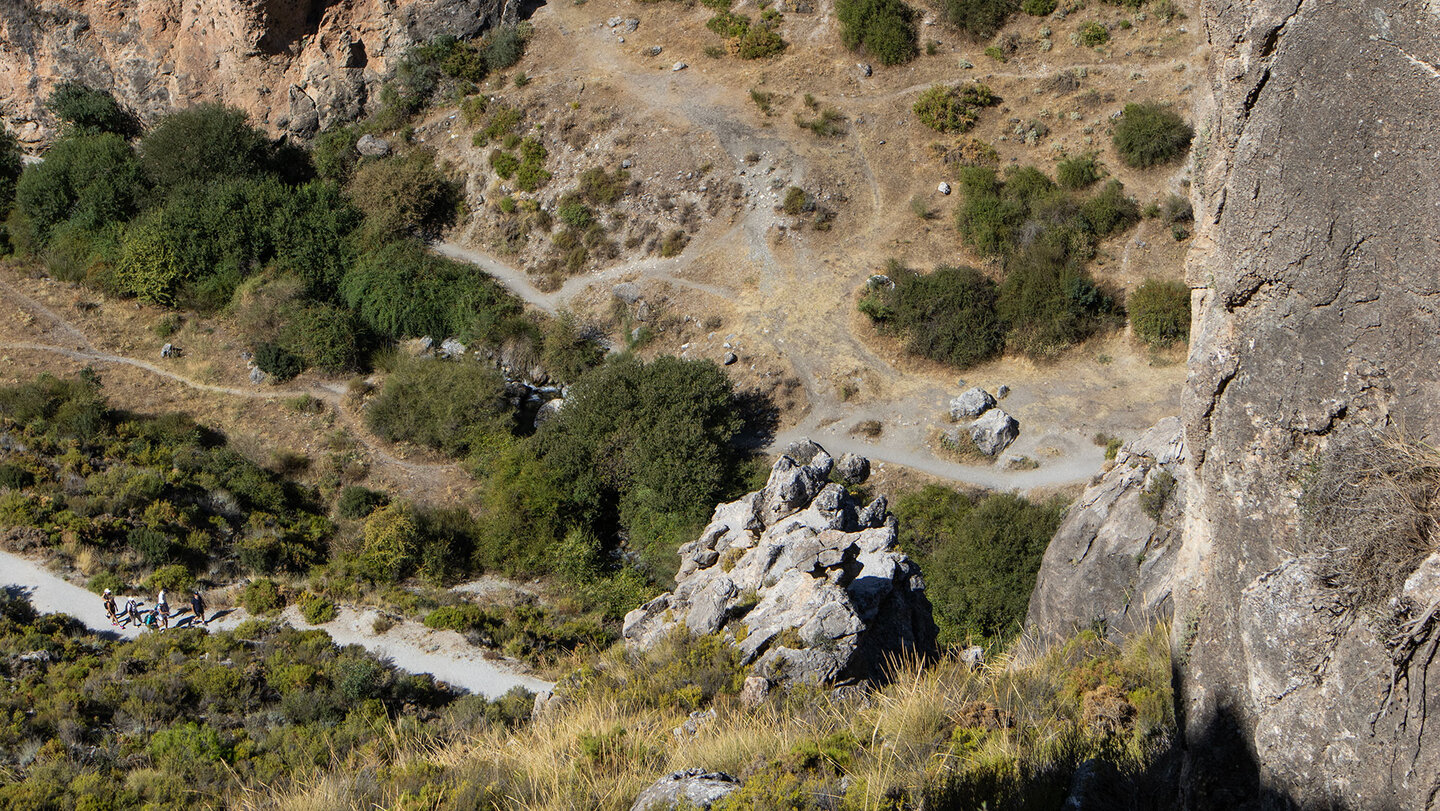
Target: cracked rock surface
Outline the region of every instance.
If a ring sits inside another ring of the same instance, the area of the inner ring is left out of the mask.
[[[882,496],[861,508],[840,484],[827,481],[834,461],[820,446],[808,441],[793,446],[775,462],[765,487],[735,502],[719,505],[699,539],[680,547],[681,565],[675,589],[627,614],[623,630],[628,647],[646,650],[682,628],[693,634],[726,633],[740,649],[744,663],[755,663],[753,673],[774,682],[842,683],[882,678],[886,657],[906,653],[933,654],[936,649],[936,629],[918,565],[897,549],[896,523]]]

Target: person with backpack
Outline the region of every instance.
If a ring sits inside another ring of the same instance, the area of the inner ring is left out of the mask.
[[[169,608],[166,590],[162,588],[158,593],[155,611],[161,624],[161,629],[168,629],[169,612]]]
[[[136,626],[141,625],[141,615],[137,598],[132,595],[127,597],[125,612],[129,625]]]
[[[111,590],[107,588],[103,593],[103,602],[107,617],[111,622],[113,626],[119,626],[116,601]]]
[[[199,621],[208,627],[208,620],[205,615],[206,611],[206,605],[199,589],[197,588],[192,590],[192,594],[190,600],[190,606],[194,619]]]
[[[158,606],[150,611],[145,613],[143,623],[145,627],[151,630],[156,630],[158,625],[158,619],[157,619],[159,612]]]

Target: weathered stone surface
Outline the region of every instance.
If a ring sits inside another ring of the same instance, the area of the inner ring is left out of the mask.
[[[1440,680],[1428,661],[1408,664],[1389,714],[1379,715],[1390,680],[1391,656],[1371,609],[1346,607],[1300,554],[1310,534],[1300,508],[1307,474],[1337,448],[1395,426],[1432,443],[1440,432],[1440,364],[1440,277],[1435,272],[1440,226],[1433,205],[1440,193],[1440,106],[1440,21],[1433,4],[1387,0],[1366,3],[1203,0],[1199,9],[1211,47],[1208,86],[1197,95],[1194,198],[1197,232],[1187,269],[1195,310],[1183,414],[1192,475],[1174,598],[1180,708],[1187,740],[1184,788],[1189,808],[1285,807],[1422,808],[1432,804],[1440,765],[1440,724],[1422,722],[1423,707],[1440,707]]]
[[[681,546],[676,588],[626,615],[622,630],[628,646],[639,649],[649,648],[682,627],[696,634],[723,633],[734,635],[745,662],[754,662],[753,675],[769,683],[808,681],[824,683],[880,678],[886,656],[905,652],[934,653],[936,631],[918,565],[896,549],[896,526],[881,497],[861,511],[841,485],[824,481],[832,464],[828,453],[807,440],[792,449],[809,463],[801,464],[787,454],[777,460],[765,489],[716,508],[711,522],[696,541]],[[758,682],[750,690],[764,697]]]
[[[989,409],[968,426],[969,436],[979,450],[989,456],[997,455],[1010,445],[1019,436],[1019,423],[1003,410],[997,407]]]
[[[740,788],[741,784],[734,776],[724,773],[695,768],[672,773],[661,778],[639,794],[630,811],[670,811],[683,807],[687,809],[709,809],[712,805]]]
[[[507,0],[352,0],[348,2],[277,2],[270,0],[183,3],[166,0],[76,0],[72,2],[0,2],[0,108],[5,111],[5,124],[27,144],[38,145],[57,135],[57,123],[42,104],[57,83],[74,79],[112,92],[122,104],[148,122],[173,109],[204,101],[221,101],[244,109],[254,122],[273,133],[308,137],[334,121],[354,119],[366,110],[384,78],[408,48],[442,34],[469,37],[515,13]]]
[[[980,387],[972,387],[950,401],[950,416],[953,422],[978,417],[996,405],[996,399]]]
[[[388,141],[372,134],[367,133],[359,138],[356,142],[356,151],[360,154],[367,157],[383,157],[391,154],[391,147]]]
[[[847,453],[842,455],[836,464],[836,472],[847,484],[856,485],[863,484],[868,478],[870,474],[870,464],[868,458],[851,453]]]
[[[1030,603],[1026,626],[1045,637],[1063,637],[1079,629],[1100,625],[1112,632],[1127,633],[1171,617],[1173,580],[1189,478],[1180,419],[1170,416],[1119,449],[1114,464],[1072,504],[1046,552]],[[1148,483],[1154,493],[1166,474],[1177,480],[1157,519],[1145,511],[1140,501]]]

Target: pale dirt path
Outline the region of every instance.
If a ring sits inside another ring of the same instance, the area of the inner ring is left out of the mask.
[[[469,644],[460,634],[452,631],[435,631],[413,621],[399,622],[384,634],[375,634],[372,625],[379,612],[342,606],[337,619],[320,627],[305,622],[293,605],[280,616],[294,628],[324,630],[338,645],[358,645],[410,673],[429,674],[442,681],[475,694],[495,698],[518,686],[536,693],[553,688],[552,683],[518,672],[501,660],[487,659],[484,651]],[[29,597],[32,605],[43,613],[67,613],[92,630],[131,639],[147,631],[127,626],[114,627],[106,616],[99,596],[51,571],[37,561],[0,550],[0,588],[17,590]],[[252,617],[237,607],[209,624],[210,629],[231,630]],[[181,612],[182,595],[172,597],[172,625],[186,625],[192,620],[187,607]],[[123,608],[124,594],[117,600]]]

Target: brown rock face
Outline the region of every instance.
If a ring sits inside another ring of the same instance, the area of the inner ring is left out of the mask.
[[[1440,434],[1440,271],[1440,117],[1440,3],[1396,0],[1261,0],[1245,3],[1204,0],[1201,10],[1211,43],[1211,79],[1197,124],[1195,185],[1200,241],[1190,260],[1189,279],[1197,293],[1184,420],[1193,476],[1175,591],[1175,645],[1186,743],[1187,805],[1193,808],[1307,807],[1430,808],[1440,792],[1440,722],[1424,722],[1425,706],[1440,707],[1440,669],[1425,678],[1434,626],[1423,627],[1419,655],[1399,669],[1399,684],[1387,706],[1396,622],[1423,614],[1400,592],[1365,604],[1322,575],[1338,553],[1315,547],[1316,528],[1302,509],[1311,475],[1347,447],[1363,446],[1400,426],[1410,437],[1435,442]]]
[[[74,79],[109,91],[146,120],[172,109],[204,101],[222,101],[248,111],[253,121],[273,132],[307,136],[332,122],[359,116],[383,75],[408,48],[442,34],[468,37],[499,21],[510,6],[505,0],[73,0],[66,2],[0,1],[0,107],[10,128],[29,144],[50,139],[55,123],[41,105],[56,83]]]

